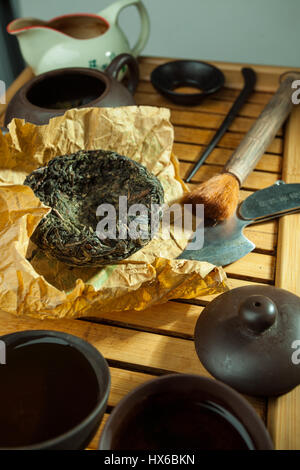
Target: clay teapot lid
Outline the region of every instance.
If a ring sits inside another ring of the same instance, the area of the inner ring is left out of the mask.
[[[224,293],[213,300],[200,315],[195,328],[195,347],[200,360],[206,369],[216,378],[245,394],[263,396],[274,396],[288,392],[300,383],[300,298],[288,291],[270,286],[252,285],[234,289]]]

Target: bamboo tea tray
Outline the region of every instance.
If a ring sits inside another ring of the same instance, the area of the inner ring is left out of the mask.
[[[115,314],[108,314],[96,322],[81,320],[48,320],[42,321],[15,317],[0,313],[0,335],[27,329],[52,329],[69,332],[87,340],[102,352],[111,367],[112,385],[107,412],[98,433],[89,445],[89,449],[96,449],[103,424],[113,408],[125,394],[140,384],[156,376],[173,372],[209,375],[199,361],[194,348],[193,335],[195,324],[204,307],[213,298],[208,297],[185,301],[178,300],[140,312],[131,311]],[[194,107],[185,107],[170,103],[156,92],[150,82],[150,74],[154,67],[171,59],[148,57],[141,57],[140,62],[140,82],[135,96],[136,104],[170,107],[171,111],[171,120],[175,130],[174,152],[180,160],[181,175],[184,179],[201,150],[207,144],[227,113],[243,84],[240,69],[246,64],[215,63],[225,74],[226,88]],[[226,268],[231,288],[255,283],[275,285],[288,290],[300,296],[300,213],[246,229],[246,236],[256,244],[256,250]],[[257,190],[268,186],[281,179],[288,183],[300,182],[300,105],[294,108],[288,122],[278,134],[256,168],[245,182],[241,192],[242,198]],[[221,168],[260,113],[277,88],[280,75],[289,69],[283,67],[251,66],[257,71],[256,89],[203,167],[198,171],[191,185],[203,181],[220,172]],[[291,392],[276,399],[246,397],[267,425],[276,449],[300,449],[300,386]],[[7,102],[32,75],[32,70],[27,67],[7,91]],[[5,105],[0,105],[0,115],[3,120]]]

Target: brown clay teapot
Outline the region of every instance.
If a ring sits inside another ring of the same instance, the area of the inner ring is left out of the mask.
[[[111,107],[135,105],[133,94],[138,84],[139,74],[138,64],[135,58],[129,54],[125,53],[116,57],[107,68],[105,72],[87,68],[63,68],[44,73],[35,77],[18,90],[8,105],[5,117],[5,127],[15,117],[37,125],[47,124],[52,117],[63,115],[68,109],[75,108],[98,107]],[[126,65],[129,73],[127,87],[117,79],[120,72],[124,71]]]

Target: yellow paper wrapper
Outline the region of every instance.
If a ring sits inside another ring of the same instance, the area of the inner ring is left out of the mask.
[[[176,230],[171,230],[171,238],[165,239],[160,229],[149,244],[122,263],[101,268],[73,268],[47,256],[29,241],[34,229],[50,209],[41,203],[30,188],[23,185],[24,178],[33,170],[44,165],[55,156],[73,153],[81,149],[90,150],[97,149],[112,150],[135,160],[147,167],[162,183],[165,194],[165,202],[169,205],[179,200],[186,188],[178,173],[179,163],[172,153],[173,139],[173,128],[170,122],[170,113],[168,109],[144,106],[131,106],[118,108],[90,108],[67,111],[64,116],[51,119],[48,125],[36,126],[15,118],[9,125],[9,134],[0,137],[0,309],[16,315],[27,315],[37,318],[73,318],[87,316],[101,316],[104,312],[134,309],[140,311],[152,305],[176,298],[190,298],[227,291],[226,276],[223,269],[204,262],[180,260],[176,259],[185,247],[191,234],[187,232],[178,236]]]

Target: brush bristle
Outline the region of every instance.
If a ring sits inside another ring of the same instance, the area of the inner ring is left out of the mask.
[[[217,220],[223,220],[229,218],[235,211],[238,203],[239,195],[239,182],[234,176],[228,173],[224,173],[214,177],[196,187],[195,189],[185,195],[182,200],[182,203],[195,205],[198,204],[204,204],[204,217]]]

